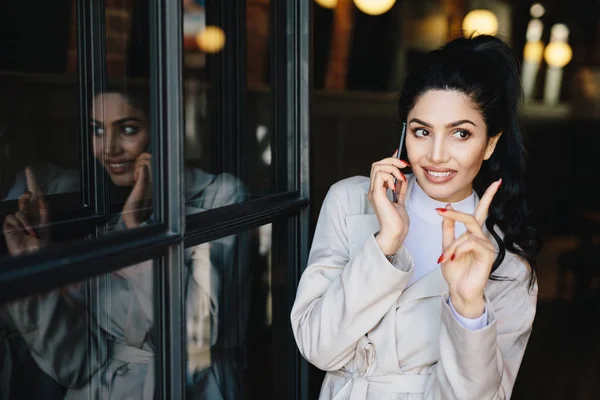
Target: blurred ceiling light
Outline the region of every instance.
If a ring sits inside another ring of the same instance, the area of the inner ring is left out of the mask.
[[[533,18],[541,18],[545,13],[545,9],[542,4],[538,3],[534,3],[531,7],[530,9],[530,13]]]
[[[572,51],[570,46],[564,41],[555,41],[548,44],[544,53],[544,58],[548,66],[545,77],[544,92],[543,98],[545,103],[549,105],[555,105],[559,103],[563,72],[563,67],[571,61],[572,57]]]
[[[526,61],[538,63],[542,60],[544,52],[544,44],[540,41],[532,41],[526,43],[524,49],[524,58]]]
[[[570,32],[568,28],[565,24],[556,24],[552,26],[551,31],[550,38],[550,42],[566,42],[568,38]]]
[[[315,0],[316,3],[321,6],[325,8],[333,9],[337,6],[338,2],[338,0]]]
[[[475,9],[468,13],[463,20],[462,27],[463,33],[465,37],[469,37],[484,34],[495,36],[498,30],[498,20],[494,13],[488,10],[480,9]]]
[[[541,39],[543,31],[543,24],[541,20],[535,18],[530,20],[527,28],[526,37],[526,43],[524,47],[522,69],[521,73],[524,98],[527,102],[532,99],[534,92],[536,79],[541,63],[543,59],[544,45]]]
[[[215,26],[206,26],[203,30],[199,31],[196,37],[196,42],[199,48],[203,51],[207,53],[217,53],[222,50],[225,44],[225,34],[223,30],[219,27]]]
[[[557,68],[561,68],[567,65],[571,61],[572,57],[572,50],[568,43],[564,42],[552,42],[547,45],[544,54],[544,58],[546,62],[549,66]]]
[[[532,19],[529,23],[527,28],[526,35],[526,40],[529,41],[537,41],[541,40],[542,35],[543,31],[543,24],[541,20],[537,19]]]
[[[396,0],[354,0],[356,7],[363,12],[370,15],[379,15],[384,13],[391,9],[394,4],[395,4]]]

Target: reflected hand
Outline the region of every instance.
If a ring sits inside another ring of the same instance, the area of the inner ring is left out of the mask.
[[[482,315],[485,309],[484,292],[496,255],[495,248],[483,231],[482,227],[487,217],[490,205],[500,185],[500,180],[491,184],[482,197],[475,210],[474,215],[466,214],[455,210],[449,205],[444,209],[438,209],[438,213],[443,216],[442,229],[442,242],[444,250],[439,262],[442,262],[442,273],[448,284],[452,303],[458,313],[467,318],[476,318]],[[468,231],[455,240],[455,225],[457,221],[463,223]]]
[[[405,177],[399,170],[407,167],[408,163],[395,158],[396,152],[394,156],[374,163],[371,170],[370,177],[370,185],[368,197],[372,205],[380,225],[380,231],[376,238],[380,248],[384,254],[389,255],[396,253],[403,242],[407,234],[409,226],[409,218],[405,206],[405,200],[407,188],[407,182]],[[394,183],[394,177],[397,181],[396,185],[401,185],[398,195],[398,202],[394,203],[387,198],[387,189],[397,190]]]
[[[148,219],[152,211],[152,188],[151,163],[152,157],[150,153],[143,153],[137,159],[135,163],[134,178],[134,186],[124,205],[122,213],[123,222],[128,229],[139,227],[141,223]]]
[[[50,241],[49,218],[48,206],[31,169],[28,167],[25,169],[28,191],[19,197],[18,202],[18,211],[14,214],[9,215],[5,218],[3,226],[3,231],[9,253],[13,256],[36,252]]]

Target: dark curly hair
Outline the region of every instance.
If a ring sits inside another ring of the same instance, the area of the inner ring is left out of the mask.
[[[486,35],[480,35],[473,38],[458,38],[427,54],[419,67],[406,77],[399,99],[399,117],[403,122],[419,97],[429,90],[454,90],[469,96],[473,103],[480,111],[487,126],[488,139],[502,132],[492,157],[484,162],[474,181],[474,189],[480,197],[491,183],[502,177],[503,182],[493,200],[485,225],[498,244],[499,252],[492,268],[491,280],[505,280],[513,278],[493,275],[505,257],[506,249],[522,257],[530,264],[531,270],[529,285],[533,287],[536,275],[536,257],[542,246],[540,236],[531,223],[531,212],[527,203],[525,182],[523,177],[527,158],[523,135],[518,125],[518,111],[522,93],[518,63],[510,47],[498,38]],[[497,225],[504,234],[503,238],[493,229]]]

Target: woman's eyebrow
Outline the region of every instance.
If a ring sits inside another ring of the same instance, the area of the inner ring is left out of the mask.
[[[114,125],[122,124],[128,122],[141,122],[141,119],[134,117],[126,117],[111,122]]]
[[[433,128],[434,127],[430,124],[417,118],[413,118],[408,122],[411,123],[415,122],[417,123],[425,126],[429,128]]]
[[[452,128],[460,125],[466,123],[470,124],[476,127],[476,125],[473,121],[466,119],[456,121],[452,122],[445,125],[445,128]],[[415,122],[419,124],[423,125],[429,128],[433,128],[432,124],[430,124],[417,118],[412,118],[409,123],[411,123]]]
[[[476,127],[476,125],[473,121],[466,119],[462,119],[445,125],[446,128],[450,128],[458,126],[462,124],[467,123],[472,125]]]

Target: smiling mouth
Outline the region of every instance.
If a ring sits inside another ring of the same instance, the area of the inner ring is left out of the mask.
[[[437,184],[443,184],[452,180],[457,173],[457,171],[453,170],[448,170],[436,171],[425,168],[422,168],[426,171],[425,175],[426,179],[432,183]]]
[[[445,177],[449,176],[455,172],[453,171],[448,171],[442,172],[432,171],[425,169],[426,172],[430,175],[436,177]]]
[[[124,162],[122,163],[107,163],[106,165],[109,171],[114,174],[122,174],[126,172],[131,168],[132,162]]]

